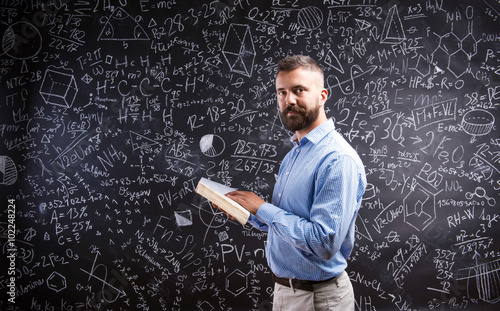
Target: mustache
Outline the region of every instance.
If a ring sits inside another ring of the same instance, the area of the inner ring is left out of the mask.
[[[303,114],[305,111],[305,109],[301,107],[294,105],[290,105],[284,109],[282,113],[286,115],[289,111]]]

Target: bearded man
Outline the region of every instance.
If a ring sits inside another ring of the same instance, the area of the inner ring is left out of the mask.
[[[354,297],[353,288],[345,269],[354,244],[355,221],[366,186],[366,177],[363,164],[356,152],[336,130],[332,119],[327,118],[325,109],[328,93],[324,86],[324,74],[320,65],[310,57],[296,54],[279,61],[276,79],[276,96],[283,124],[295,134],[291,139],[293,147],[284,158],[280,167],[271,202],[266,202],[253,192],[243,191],[232,191],[226,195],[244,207],[252,214],[249,221],[254,227],[268,232],[266,255],[275,283],[273,303],[273,310],[299,311],[310,310],[354,310]]]

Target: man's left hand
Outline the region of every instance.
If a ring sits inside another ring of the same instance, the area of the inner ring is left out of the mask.
[[[267,203],[257,195],[255,193],[247,191],[233,191],[226,194],[227,197],[235,201],[241,205],[251,213],[255,215],[262,204]]]

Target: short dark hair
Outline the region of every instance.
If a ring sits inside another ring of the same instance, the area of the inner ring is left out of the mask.
[[[283,59],[278,62],[278,73],[283,71],[286,72],[292,71],[298,68],[302,68],[313,71],[319,72],[323,77],[324,73],[323,70],[319,63],[310,56],[302,55],[292,55],[294,56],[289,56]]]

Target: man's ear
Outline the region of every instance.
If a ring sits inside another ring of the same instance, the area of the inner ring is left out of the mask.
[[[328,91],[327,89],[323,89],[321,90],[320,99],[320,105],[324,105],[326,103],[328,96]]]

